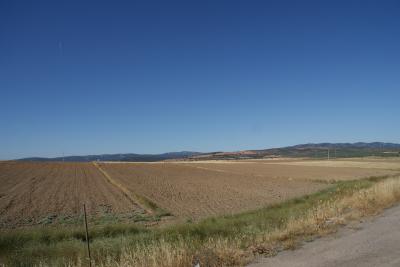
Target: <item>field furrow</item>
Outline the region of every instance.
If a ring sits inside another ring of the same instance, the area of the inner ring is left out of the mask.
[[[398,172],[399,161],[355,161],[345,160],[339,161],[283,160],[273,161],[254,161],[161,162],[155,163],[77,163],[47,162],[38,163],[30,162],[1,162],[0,167],[0,227],[10,227],[54,223],[67,219],[79,218],[84,202],[90,218],[116,217],[133,222],[140,221],[144,223],[151,217],[156,220],[160,214],[173,214],[179,219],[191,218],[195,220],[210,216],[235,213],[258,208],[314,192],[329,186],[329,182],[341,180],[350,180],[374,176],[393,175]]]
[[[2,166],[2,180],[8,181],[14,180],[13,185],[7,183],[5,187],[1,186],[2,195],[0,199],[0,225],[9,226],[28,225],[42,223],[50,223],[57,218],[65,217],[72,218],[80,216],[83,203],[86,203],[88,212],[92,216],[101,216],[105,213],[116,213],[135,212],[138,207],[134,205],[116,188],[108,183],[97,169],[90,163],[15,163]]]

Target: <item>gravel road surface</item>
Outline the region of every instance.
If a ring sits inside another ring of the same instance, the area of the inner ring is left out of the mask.
[[[374,266],[400,266],[400,205],[387,210],[378,217],[366,221],[359,224],[345,227],[341,229],[335,234],[331,236],[318,239],[312,242],[306,243],[299,249],[292,251],[286,251],[279,253],[276,257],[258,259],[255,263],[249,265],[249,267],[265,267],[269,266],[290,267],[318,267],[322,266],[326,267],[347,266],[352,267],[361,266],[365,267]]]

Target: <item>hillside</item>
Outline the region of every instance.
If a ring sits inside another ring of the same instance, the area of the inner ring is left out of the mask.
[[[317,143],[301,144],[293,146],[256,150],[247,150],[232,152],[216,152],[204,153],[188,151],[164,153],[162,154],[136,154],[132,153],[124,154],[110,154],[60,157],[50,158],[35,157],[18,159],[22,161],[55,161],[78,162],[103,161],[149,162],[172,160],[219,160],[242,159],[256,159],[267,158],[290,157],[328,158],[328,152],[330,158],[362,157],[369,156],[380,156],[384,157],[391,156],[400,156],[400,144],[379,142],[365,143],[361,141],[356,143]]]
[[[192,156],[188,159],[194,160],[241,159],[256,159],[265,158],[288,157],[328,158],[328,153],[330,158],[362,157],[369,156],[400,156],[400,144],[378,142],[368,143],[358,142],[356,143],[315,143],[303,144],[292,146],[259,150],[251,150],[232,152],[217,152],[205,154],[200,154]]]
[[[172,159],[181,159],[189,157],[200,153],[196,152],[183,151],[181,152],[174,152],[159,154],[136,154],[132,153],[122,154],[106,154],[96,155],[74,156],[56,157],[52,158],[34,157],[19,159],[21,161],[54,161],[77,162],[104,161],[116,161],[139,162],[150,162],[167,160]]]

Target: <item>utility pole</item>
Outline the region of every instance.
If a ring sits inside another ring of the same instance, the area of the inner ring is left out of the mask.
[[[85,204],[83,204],[84,217],[85,227],[86,237],[87,247],[89,262],[89,267],[93,266],[92,265],[90,249],[89,237],[88,226],[87,221],[86,208]]]
[[[328,147],[328,160],[330,160],[330,149]]]

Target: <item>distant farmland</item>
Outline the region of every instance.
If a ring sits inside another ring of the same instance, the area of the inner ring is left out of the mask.
[[[1,215],[0,219],[2,225],[11,226],[38,224],[47,224],[61,219],[65,220],[72,219],[81,212],[83,202],[87,204],[88,211],[91,215],[100,216],[110,213],[117,213],[136,212],[141,210],[140,206],[130,200],[117,188],[109,183],[95,167],[92,163],[40,163],[9,162],[0,164],[0,177],[1,185],[0,190],[1,200],[0,205]]]
[[[161,223],[160,216],[171,214],[176,220],[189,219],[198,219],[214,215],[229,214],[254,209],[295,197],[314,192],[327,187],[327,181],[355,179],[359,178],[394,174],[397,165],[400,169],[400,161],[394,161],[389,164],[377,161],[373,164],[346,163],[326,166],[326,162],[298,161],[268,161],[242,162],[198,162],[124,163],[58,163],[0,162],[0,222],[2,228],[63,223],[73,223],[80,218],[82,205],[86,203],[90,218],[105,221],[121,220],[125,222],[154,223]]]

